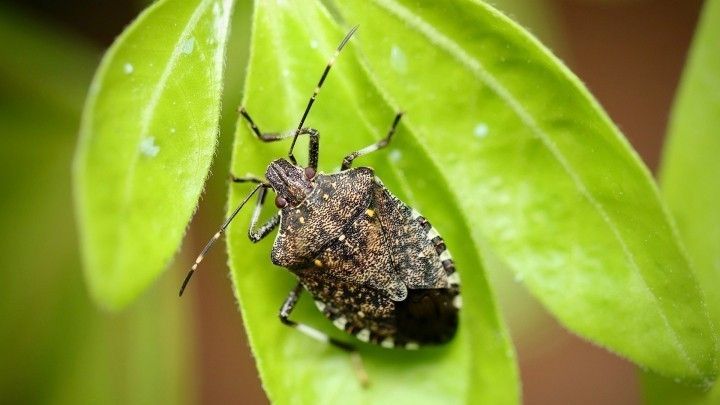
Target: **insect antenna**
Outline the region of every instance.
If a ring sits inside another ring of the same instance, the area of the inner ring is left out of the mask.
[[[348,32],[337,48],[333,55],[329,60],[323,72],[321,77],[310,98],[299,123],[296,130],[294,131],[294,135],[288,155],[289,160],[294,164],[298,164],[294,156],[293,151],[295,145],[300,132],[312,106],[329,72],[337,57],[343,48],[348,42],[359,26],[357,24]]]
[[[179,291],[179,296],[182,296],[185,289],[195,271],[197,270],[198,266],[202,261],[209,250],[225,231],[233,219],[252,196],[260,189],[270,187],[266,184],[262,183],[256,186],[244,199],[227,219],[213,236],[206,244],[200,254],[199,254],[184,280]]]

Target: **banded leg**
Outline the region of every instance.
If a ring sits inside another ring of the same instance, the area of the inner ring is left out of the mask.
[[[346,170],[350,168],[354,159],[361,156],[366,155],[373,152],[383,148],[387,146],[391,140],[393,135],[395,132],[398,124],[403,114],[402,112],[397,113],[389,130],[386,137],[377,142],[357,151],[353,152],[344,158],[342,163],[341,170]]]
[[[244,177],[237,177],[232,174],[229,176],[234,183],[244,183],[248,182],[265,185],[258,196],[257,202],[253,213],[248,231],[248,236],[252,243],[256,243],[265,237],[279,224],[280,218],[279,214],[276,214],[257,229],[256,226],[264,204],[267,191],[269,187],[263,180],[255,176],[251,175]]]
[[[183,282],[179,291],[179,295],[181,297],[192,276],[210,249],[215,243],[225,232],[228,226],[243,207],[256,192],[260,189],[266,189],[269,185],[262,183],[256,186],[242,201],[238,206],[226,220],[219,229],[206,244],[196,259],[190,270],[188,272]]]
[[[304,135],[308,135],[310,139],[309,142],[309,161],[308,166],[317,169],[317,167],[319,156],[319,132],[312,128],[301,128],[296,131],[292,131],[284,133],[271,132],[265,133],[260,130],[245,108],[241,107],[238,112],[246,119],[256,137],[263,142],[274,142],[291,137],[295,137],[297,131],[297,136]]]
[[[296,305],[302,291],[303,286],[299,282],[290,292],[288,296],[280,308],[279,317],[282,323],[299,331],[308,336],[321,342],[328,343],[346,352],[350,353],[356,375],[363,386],[367,386],[369,382],[367,374],[364,369],[360,355],[355,348],[351,345],[333,338],[318,330],[304,324],[293,321],[289,317]]]
[[[255,228],[264,204],[267,192],[267,188],[263,188],[258,196],[257,203],[253,213],[248,231],[248,236],[252,243],[256,243],[265,237],[279,224],[280,220],[279,214],[276,214],[262,225],[258,228]]]

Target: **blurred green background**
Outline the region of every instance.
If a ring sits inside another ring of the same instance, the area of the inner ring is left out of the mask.
[[[3,2],[0,8],[0,173],[2,196],[0,200],[0,269],[0,360],[0,403],[244,403],[266,403],[246,342],[228,277],[223,249],[216,249],[206,260],[203,275],[195,280],[194,294],[177,300],[177,288],[192,257],[223,219],[231,141],[246,59],[251,5],[238,1],[230,40],[220,143],[210,180],[181,252],[162,279],[133,306],[121,314],[104,313],[95,308],[86,293],[79,262],[71,196],[70,170],[85,93],[103,51],[144,6],[145,2],[31,0]],[[544,40],[584,80],[653,171],[657,166],[670,108],[702,2],[665,0],[506,0],[493,2]],[[631,404],[641,402],[634,366],[563,331],[507,273],[490,274],[516,343],[521,369],[525,403]]]

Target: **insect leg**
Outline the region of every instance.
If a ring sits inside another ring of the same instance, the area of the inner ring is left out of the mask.
[[[275,132],[271,133],[262,133],[245,108],[241,107],[238,112],[243,116],[250,126],[253,132],[258,139],[264,142],[273,142],[292,137],[296,138],[297,136],[304,135],[308,135],[310,139],[309,142],[309,166],[317,170],[317,166],[319,154],[319,133],[316,129],[310,128],[302,128],[284,133],[279,133]],[[293,159],[293,163],[298,163]]]
[[[262,132],[258,127],[245,108],[246,107],[241,107],[237,110],[241,115],[249,124],[255,136],[260,140],[264,142],[272,142],[276,141],[292,136],[292,133],[286,134],[281,133],[277,132]]]
[[[259,241],[269,234],[279,223],[280,217],[278,214],[275,215],[265,223],[256,229],[258,219],[264,205],[266,194],[269,187],[263,180],[255,176],[250,175],[245,177],[237,177],[231,174],[230,177],[231,181],[238,183],[244,183],[248,182],[265,185],[258,196],[258,198],[255,209],[253,213],[248,231],[248,235],[251,242],[255,243]]]
[[[387,146],[391,140],[393,135],[395,132],[398,124],[403,114],[402,112],[397,113],[389,130],[386,137],[377,142],[357,151],[353,152],[344,158],[342,163],[341,170],[346,170],[350,168],[354,159],[361,156],[366,155],[373,152],[383,148]]]
[[[219,229],[207,243],[196,259],[183,282],[179,291],[179,296],[182,296],[183,293],[192,276],[197,269],[199,264],[200,264],[209,250],[214,244],[224,233],[229,225],[242,208],[253,195],[261,188],[265,189],[270,186],[263,184],[259,184],[248,194],[233,212],[226,220]]]
[[[316,329],[301,323],[294,321],[288,318],[296,305],[302,291],[302,284],[298,283],[290,292],[280,309],[279,316],[281,322],[286,325],[296,329],[306,335],[321,342],[328,343],[346,352],[350,353],[354,368],[359,380],[363,386],[368,386],[368,376],[364,369],[361,358],[355,347],[347,343],[335,339]]]
[[[235,183],[242,183],[249,182],[257,184],[261,184],[265,183],[262,179],[255,176],[237,177],[232,174],[230,174],[230,180]]]
[[[266,236],[279,224],[280,216],[276,214],[266,222],[258,228],[256,228],[257,222],[263,207],[267,191],[267,188],[263,188],[260,192],[255,209],[253,213],[248,231],[248,238],[255,244]]]

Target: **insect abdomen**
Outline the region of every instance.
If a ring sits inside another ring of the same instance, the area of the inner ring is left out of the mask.
[[[363,341],[378,344],[384,347],[397,347],[413,349],[423,345],[443,344],[456,334],[460,304],[459,280],[451,256],[439,234],[426,219],[391,194],[378,179],[368,194],[372,197],[363,208],[321,251],[307,259],[303,266],[291,268],[315,298],[318,308],[339,328]],[[337,176],[334,180],[343,183],[343,176]]]

